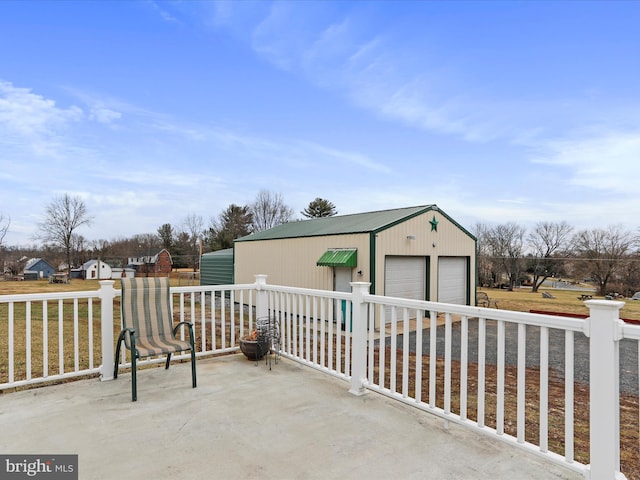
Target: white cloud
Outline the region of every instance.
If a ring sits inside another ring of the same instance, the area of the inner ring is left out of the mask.
[[[33,93],[30,89],[16,87],[9,82],[0,80],[0,128],[0,135],[19,135],[23,137],[41,137],[55,134],[58,129],[65,127],[70,123],[80,121],[83,117],[83,112],[78,106],[71,106],[65,109],[57,106],[55,101]]]
[[[98,123],[111,126],[117,125],[128,119],[132,121],[136,119],[144,119],[145,124],[156,121],[160,121],[164,118],[158,113],[144,108],[127,101],[103,93],[80,88],[73,86],[66,86],[61,89],[86,107],[89,119]]]
[[[457,137],[468,142],[481,143],[503,140],[513,145],[532,144],[540,141],[546,130],[566,130],[582,123],[585,116],[594,114],[592,103],[585,101],[583,88],[579,88],[574,95],[563,98],[530,96],[532,92],[515,92],[511,98],[489,85],[478,85],[473,72],[460,60],[454,61],[442,56],[437,43],[430,45],[430,52],[426,53],[389,28],[374,26],[362,6],[335,8],[329,3],[299,4],[291,2],[259,2],[260,9],[254,3],[236,2],[216,3],[214,26],[228,29],[251,46],[258,55],[278,68],[300,76],[313,85],[336,92],[358,107],[372,112],[383,118],[408,125],[427,132]],[[597,115],[601,118],[608,113],[599,109]]]
[[[115,181],[124,184],[137,186],[142,190],[152,188],[161,191],[169,191],[172,189],[177,189],[194,190],[203,186],[213,187],[222,183],[221,177],[216,176],[203,173],[187,173],[180,171],[180,165],[176,166],[176,170],[170,170],[165,167],[161,169],[150,164],[146,169],[138,167],[136,170],[121,168],[116,171],[112,169],[99,172],[95,175],[97,179],[104,181]]]
[[[117,112],[108,108],[96,106],[96,107],[91,108],[89,118],[103,124],[112,124],[115,120],[119,120],[122,116],[121,112]]]
[[[311,169],[329,163],[336,162],[342,166],[350,166],[383,173],[388,173],[392,171],[389,167],[359,152],[342,150],[302,139],[287,138],[273,139],[231,130],[227,128],[201,125],[179,123],[166,118],[158,118],[149,124],[155,129],[184,137],[189,139],[210,144],[210,150],[212,158],[224,151],[224,157],[236,161],[250,161],[261,160],[276,166],[288,167],[300,170]]]
[[[302,142],[301,144],[307,151],[307,155],[311,154],[315,157],[319,156],[332,158],[340,162],[344,162],[357,167],[363,167],[364,169],[386,174],[390,174],[394,171],[389,167],[383,164],[376,162],[365,155],[355,152],[342,151],[324,146],[307,142]]]
[[[531,159],[535,163],[559,167],[563,167],[566,172],[568,183],[597,190],[605,190],[611,192],[637,194],[637,184],[640,177],[640,131],[603,131],[594,129],[577,137],[550,141],[543,146],[546,152]]]
[[[147,0],[147,4],[151,5],[152,9],[159,14],[162,19],[167,22],[172,23],[182,23],[167,10],[159,6],[158,2],[151,0]]]
[[[148,208],[157,208],[167,201],[162,198],[161,192],[155,191],[138,191],[124,190],[118,192],[102,194],[98,193],[86,193],[82,196],[96,205],[102,207],[124,207],[128,209],[133,210]]]
[[[425,61],[422,55],[409,49],[399,51],[399,40],[384,32],[371,33],[366,25],[358,17],[351,18],[347,13],[340,17],[332,17],[330,13],[299,8],[289,3],[275,3],[264,18],[255,25],[250,35],[250,42],[256,53],[279,68],[302,76],[313,85],[336,91],[358,106],[394,121],[398,121],[431,132],[458,136],[468,141],[486,142],[507,134],[517,136],[521,127],[512,126],[511,113],[524,111],[524,105],[480,101],[448,85],[448,79],[457,74],[442,66]],[[232,15],[227,14],[227,23]]]
[[[118,130],[123,137],[137,131],[152,135],[161,146],[162,157],[173,151],[184,153],[184,140],[207,145],[212,159],[221,154],[232,161],[262,161],[277,166],[306,170],[331,162],[376,172],[389,173],[390,168],[359,152],[340,150],[334,147],[300,139],[289,138],[273,139],[231,130],[227,128],[186,122],[106,95],[89,92],[73,87],[66,87],[64,91],[86,106],[89,113],[87,118],[100,124],[111,126],[117,124],[128,128]],[[44,154],[47,150],[59,152],[58,158],[90,158],[91,168],[85,172],[85,176],[96,176],[143,184],[170,184],[177,187],[183,187],[197,180],[190,176],[160,169],[155,166],[144,170],[131,171],[126,165],[126,158],[133,154],[129,145],[119,154],[121,137],[114,137],[108,150],[91,152],[69,138],[51,134],[45,140],[36,137],[30,147]],[[115,174],[113,168],[114,163],[109,157],[119,157],[117,163],[125,163]],[[30,93],[51,108],[56,103]],[[203,161],[203,158],[192,158],[193,162]],[[109,169],[99,165],[110,165]]]

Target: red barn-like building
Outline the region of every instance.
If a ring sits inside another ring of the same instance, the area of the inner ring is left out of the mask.
[[[152,256],[136,257],[130,257],[128,260],[128,266],[134,268],[136,272],[136,276],[168,276],[172,270],[172,258],[168,250],[164,249]]]

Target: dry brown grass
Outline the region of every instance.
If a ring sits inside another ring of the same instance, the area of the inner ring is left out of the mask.
[[[98,280],[89,280],[73,279],[67,284],[50,284],[47,280],[29,281],[4,281],[0,280],[0,295],[26,294],[35,293],[53,293],[75,291],[92,291],[100,289],[100,285]],[[174,287],[186,285],[186,281],[175,276],[170,278],[170,285]],[[120,290],[120,281],[115,279],[114,288]]]
[[[640,480],[640,426],[638,404],[638,397],[623,395],[620,402],[620,416],[621,470],[629,480]],[[549,376],[548,421],[548,449],[561,455],[565,454],[564,434],[565,416],[565,388],[563,379],[551,372]],[[576,382],[574,386],[574,457],[577,462],[589,464],[589,385]],[[526,368],[525,417],[525,441],[540,445],[539,430],[539,397],[540,373],[538,368]],[[513,436],[517,436],[517,367],[506,366],[504,383],[505,393],[504,418],[503,428],[505,433]],[[484,424],[491,428],[497,428],[497,367],[486,364],[485,373],[485,405]],[[468,367],[467,394],[467,418],[477,422],[478,390],[478,365],[472,362]],[[460,416],[460,363],[452,360],[451,411]],[[436,396],[435,403],[437,407],[444,408],[444,360],[438,357],[436,367]],[[420,390],[422,402],[429,402],[430,357],[424,355],[422,362],[422,382]],[[409,396],[415,396],[416,360],[414,353],[409,353],[408,392]],[[402,380],[402,371],[397,371],[396,376],[396,391],[401,394]],[[386,372],[390,367],[390,347],[385,352]],[[379,369],[378,365],[379,359],[376,351],[374,371],[377,381]],[[398,366],[403,360],[403,351],[396,351]],[[386,375],[383,387],[390,388],[390,377]]]
[[[578,296],[585,292],[573,290],[557,289],[542,289],[536,293],[532,293],[531,289],[525,288],[516,289],[512,291],[500,289],[483,289],[478,290],[486,292],[491,299],[497,301],[499,309],[519,311],[525,311],[536,310],[560,313],[567,313],[588,315],[589,311],[584,302],[578,299]],[[634,320],[640,320],[640,301],[635,301],[628,299],[620,299],[626,303],[621,312],[621,317]],[[541,292],[548,292],[556,298],[544,298]],[[604,299],[604,297],[593,296],[593,299]]]
[[[98,290],[100,287],[98,280],[83,280],[73,279],[67,284],[52,284],[45,280],[33,281],[0,281],[0,295],[28,294],[33,293],[54,293],[74,291],[87,291]],[[118,283],[117,281],[114,288],[118,288]]]

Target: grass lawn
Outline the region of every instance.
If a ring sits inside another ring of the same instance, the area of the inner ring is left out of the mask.
[[[46,280],[30,281],[0,281],[0,295],[28,294],[35,293],[53,293],[73,291],[94,291],[100,289],[100,285],[98,280],[89,280],[73,279],[67,284],[54,284],[50,283]],[[171,286],[180,286],[180,280],[176,278],[171,278],[170,281]],[[114,288],[120,290],[120,281],[115,279]],[[181,286],[185,286],[184,279]]]
[[[521,288],[511,291],[500,289],[490,289],[484,288],[479,290],[487,293],[490,299],[496,300],[500,309],[529,312],[531,310],[537,310],[558,313],[567,313],[588,315],[589,311],[584,302],[578,298],[583,293],[588,293],[583,291],[560,289],[542,289],[536,293],[532,293],[530,288]],[[640,321],[640,302],[628,299],[621,299],[625,304],[621,311],[621,318],[636,320]],[[547,292],[556,298],[544,298],[541,292]],[[605,298],[593,295],[593,299],[605,300]]]
[[[97,280],[72,280],[67,284],[54,284],[50,283],[46,280],[40,280],[36,281],[0,281],[0,295],[28,294],[37,293],[53,293],[73,291],[87,291],[98,290],[100,286]],[[115,287],[118,287],[118,282],[116,282]]]

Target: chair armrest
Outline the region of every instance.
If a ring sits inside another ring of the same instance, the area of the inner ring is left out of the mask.
[[[129,334],[130,339],[132,342],[132,346],[135,346],[135,329],[130,327],[129,327],[122,330],[119,335],[118,342],[119,343],[124,340],[125,334]]]
[[[193,327],[193,322],[183,321],[181,322],[180,322],[176,325],[175,326],[173,330],[173,335],[175,336],[178,330],[182,325],[186,325],[188,327],[190,342],[191,346],[194,347],[195,343],[195,339]]]
[[[126,334],[128,333],[130,340],[130,346],[129,351],[135,352],[135,356],[137,356],[138,352],[136,348],[135,335],[135,329],[130,327],[123,329],[120,333],[117,344],[119,350],[121,342],[124,340]],[[126,342],[125,345],[126,348]]]

